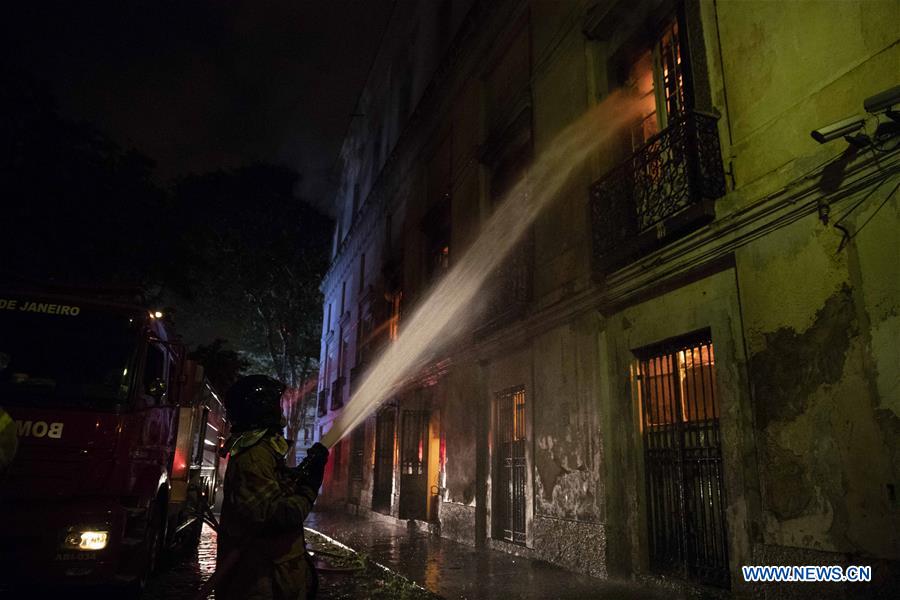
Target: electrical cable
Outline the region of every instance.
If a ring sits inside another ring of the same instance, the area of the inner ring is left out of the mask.
[[[836,226],[844,220],[848,216],[867,200],[876,192],[878,191],[886,180],[879,181],[868,193],[866,193],[863,197],[842,213],[840,217],[834,220],[833,224]]]
[[[860,233],[863,229],[877,214],[883,207],[894,195],[900,187],[900,181],[896,184],[891,192],[886,195],[884,199],[874,211],[866,219],[862,224],[857,227],[855,232],[847,238],[847,244]],[[842,246],[844,245],[842,240]],[[839,251],[841,248],[839,245]]]

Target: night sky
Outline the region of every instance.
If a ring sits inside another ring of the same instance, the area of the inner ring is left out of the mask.
[[[51,86],[63,116],[92,123],[121,145],[131,147],[157,161],[156,173],[163,183],[184,174],[230,167],[261,160],[286,164],[302,173],[301,195],[327,209],[336,156],[394,4],[393,0],[331,0],[315,2],[288,0],[123,1],[94,2],[20,2],[4,8],[2,31],[5,58]]]

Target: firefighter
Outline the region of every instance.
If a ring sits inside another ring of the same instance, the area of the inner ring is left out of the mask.
[[[17,435],[15,422],[7,412],[0,406],[0,477],[4,474],[14,457],[17,449]]]
[[[284,423],[280,402],[284,387],[280,382],[262,375],[253,375],[239,379],[226,394],[226,408],[232,435],[222,450],[230,454],[224,482],[224,496],[218,539],[218,570],[225,570],[216,586],[216,597],[222,600],[300,600],[314,597],[317,586],[315,571],[305,547],[303,521],[312,508],[322,481],[328,452],[320,443],[311,447],[302,478],[284,465],[284,457],[290,446],[282,434]]]

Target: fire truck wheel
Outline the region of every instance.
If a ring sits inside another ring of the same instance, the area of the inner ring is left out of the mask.
[[[143,567],[138,577],[124,589],[122,596],[125,600],[140,600],[149,579],[157,569],[160,562],[160,555],[163,548],[165,531],[162,505],[158,500],[151,508],[150,520],[147,525],[144,542],[144,560]]]
[[[146,579],[157,571],[161,563],[161,555],[165,545],[165,530],[164,526],[165,522],[162,505],[157,502],[151,509],[152,511],[145,535],[146,545],[146,566],[143,578]]]

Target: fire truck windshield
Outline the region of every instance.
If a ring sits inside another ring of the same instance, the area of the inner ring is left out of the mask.
[[[0,404],[52,405],[110,408],[127,400],[133,373],[131,367],[141,325],[139,317],[82,306],[25,299],[0,299]]]

